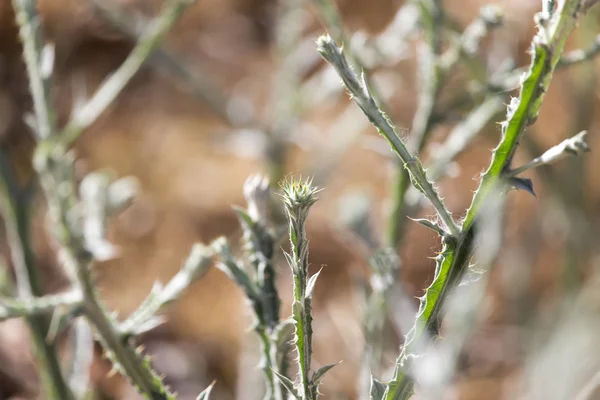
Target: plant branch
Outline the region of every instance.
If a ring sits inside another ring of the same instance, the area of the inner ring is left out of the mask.
[[[543,165],[548,165],[569,156],[576,156],[581,153],[591,151],[588,145],[585,141],[585,136],[587,135],[587,131],[582,131],[576,135],[547,150],[546,152],[527,163],[506,173],[506,177],[508,178],[517,176],[526,171]]]
[[[512,101],[508,108],[507,120],[502,124],[502,139],[493,154],[490,166],[483,176],[464,221],[459,239],[455,242],[446,242],[436,260],[436,272],[433,281],[422,298],[415,325],[407,337],[401,353],[397,360],[396,367],[392,378],[388,384],[383,399],[388,400],[407,399],[413,391],[413,381],[409,374],[410,369],[409,362],[414,356],[414,350],[422,339],[424,332],[429,331],[435,337],[439,331],[441,309],[450,290],[460,283],[470,260],[474,244],[475,220],[479,218],[490,194],[505,191],[504,178],[520,139],[527,127],[536,120],[544,95],[549,85],[555,68],[562,53],[567,36],[574,29],[576,21],[580,14],[581,0],[567,0],[560,3],[550,19],[545,19],[538,15],[539,31],[532,43],[532,62],[529,70],[523,78],[519,97]]]
[[[138,70],[157,44],[165,35],[190,0],[172,0],[166,2],[160,16],[147,28],[146,32],[122,66],[104,82],[89,102],[77,111],[60,136],[51,130],[47,136],[37,132],[41,140],[34,154],[34,166],[39,175],[48,205],[48,210],[53,222],[53,234],[60,247],[59,255],[69,274],[74,290],[81,290],[83,297],[83,312],[92,324],[116,369],[127,375],[140,393],[151,399],[173,399],[174,397],[163,384],[161,379],[152,369],[149,361],[129,341],[122,338],[117,323],[104,307],[97,293],[91,271],[97,252],[92,239],[100,238],[104,232],[104,221],[118,204],[109,204],[110,183],[103,179],[90,179],[88,184],[82,184],[82,202],[78,196],[74,175],[74,155],[65,150],[112,102]],[[36,113],[45,113],[52,115],[52,106],[46,92],[31,90],[36,102],[46,102],[45,108],[36,109]],[[22,31],[29,32],[37,25],[34,18],[18,20]],[[25,43],[24,47],[40,51],[33,43]],[[23,34],[23,41],[32,42],[32,36]],[[46,115],[37,115],[38,120],[52,120]],[[27,63],[33,63],[36,57],[25,58]],[[69,399],[73,397],[69,395],[55,397]],[[87,224],[90,220],[96,221],[91,227]]]
[[[213,251],[209,248],[199,243],[195,243],[192,248],[182,267],[176,274],[164,287],[158,281],[154,284],[149,295],[136,310],[124,321],[119,324],[119,331],[122,335],[129,336],[135,336],[150,330],[162,322],[162,319],[156,316],[165,306],[181,297],[181,296],[189,287],[193,283],[205,275],[212,263]]]
[[[308,264],[308,240],[306,236],[305,225],[310,207],[316,202],[319,189],[313,186],[311,181],[289,180],[282,184],[282,198],[288,218],[291,249],[290,253],[284,253],[291,269],[293,280],[293,295],[292,314],[295,330],[295,344],[298,357],[298,374],[300,382],[296,397],[305,400],[316,400],[318,396],[318,387],[324,374],[335,365],[324,366],[310,375],[312,352],[312,297],[319,272],[309,277]]]
[[[471,58],[476,54],[484,37],[493,29],[501,25],[501,13],[497,8],[492,6],[482,7],[478,18],[469,25],[453,46],[440,56],[441,33],[440,28],[443,24],[443,11],[439,2],[435,0],[419,1],[419,6],[425,39],[421,46],[421,54],[419,66],[422,75],[418,106],[414,116],[411,134],[407,145],[410,150],[418,154],[424,149],[437,118],[435,114],[435,103],[445,79],[459,61]],[[397,246],[402,237],[403,228],[409,211],[406,206],[408,190],[410,186],[408,172],[404,169],[399,169],[395,185],[395,195],[387,238],[389,246]],[[429,177],[434,181],[438,179],[430,173]]]
[[[342,43],[342,46],[346,46],[346,53],[352,64],[358,67],[363,73],[362,79],[369,86],[371,94],[381,109],[385,111],[385,106],[383,103],[383,97],[378,88],[374,83],[370,81],[361,61],[352,50],[350,43],[347,39],[344,28],[343,21],[337,6],[334,0],[311,0],[315,7],[322,22],[335,42]]]
[[[408,150],[407,146],[399,137],[387,117],[378,106],[370,93],[364,80],[360,80],[351,68],[342,51],[328,35],[323,35],[317,41],[318,50],[326,61],[334,67],[355,101],[379,132],[389,143],[393,150],[400,158],[409,172],[413,185],[426,196],[431,203],[448,230],[450,235],[457,236],[459,232],[459,228],[453,219],[450,213],[445,207],[442,200],[434,186],[428,179],[419,159]]]
[[[0,321],[12,318],[31,316],[35,314],[40,314],[53,311],[58,308],[65,309],[72,311],[78,308],[82,305],[82,294],[78,291],[70,291],[70,292],[48,295],[40,297],[20,299],[0,298]]]
[[[589,48],[585,49],[579,49],[570,51],[564,54],[557,65],[557,68],[562,68],[581,63],[590,60],[599,54],[600,54],[600,35],[597,35],[593,44]]]

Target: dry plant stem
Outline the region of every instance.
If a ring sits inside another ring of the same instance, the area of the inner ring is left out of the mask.
[[[69,147],[81,134],[88,127],[104,112],[117,97],[154,51],[186,7],[194,0],[172,0],[166,2],[160,15],[154,20],[150,22],[134,48],[120,67],[104,81],[90,100],[80,109],[76,109],[71,120],[65,127],[60,139],[65,147]]]
[[[476,219],[483,217],[480,213],[486,197],[497,190],[505,191],[504,174],[509,170],[512,157],[526,128],[535,121],[554,70],[563,50],[567,36],[574,28],[582,4],[581,0],[562,1],[550,20],[541,19],[539,31],[532,43],[532,61],[528,73],[523,77],[519,97],[510,102],[507,119],[502,125],[502,139],[493,153],[491,164],[483,176],[479,188],[473,198],[471,206],[467,212],[459,239],[455,242],[446,242],[436,260],[436,273],[432,283],[421,300],[421,304],[414,327],[407,337],[392,378],[388,384],[384,399],[389,400],[406,399],[412,394],[413,384],[407,362],[414,354],[424,332],[428,331],[435,337],[439,331],[439,315],[448,292],[460,282],[467,268],[474,242],[474,228]]]
[[[355,101],[379,132],[389,143],[393,150],[400,158],[410,175],[413,185],[419,189],[431,203],[451,236],[457,237],[459,228],[453,219],[450,213],[445,207],[442,200],[432,182],[428,178],[419,159],[410,152],[405,144],[399,137],[387,117],[381,110],[371,95],[364,80],[360,80],[351,68],[342,51],[328,35],[323,35],[317,41],[318,50],[326,61],[330,63],[337,71]]]

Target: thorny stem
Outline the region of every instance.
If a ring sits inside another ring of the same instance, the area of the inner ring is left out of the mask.
[[[81,205],[78,200],[73,173],[73,157],[65,150],[114,100],[133,76],[176,20],[190,0],[171,0],[166,3],[161,14],[150,26],[121,67],[105,81],[89,102],[76,112],[60,137],[53,124],[54,113],[47,84],[41,84],[42,80],[51,78],[51,65],[47,71],[40,71],[41,48],[42,42],[35,2],[14,1],[16,8],[31,82],[37,120],[36,133],[41,140],[34,155],[34,166],[39,174],[48,204],[49,213],[54,222],[54,235],[61,248],[60,256],[72,281],[74,290],[81,290],[83,295],[83,312],[99,334],[117,368],[121,369],[129,377],[140,392],[150,399],[168,399],[173,397],[164,386],[161,379],[155,374],[147,360],[128,343],[122,340],[116,323],[104,308],[95,289],[90,269],[94,259],[86,245],[82,227]],[[72,399],[72,395],[63,389],[56,398]],[[50,373],[55,369],[60,373],[59,368],[48,368]]]
[[[456,157],[468,148],[468,146],[473,140],[494,117],[499,114],[504,105],[502,97],[494,95],[490,95],[463,120],[452,129],[447,138],[441,145],[438,153],[432,157],[427,166],[427,170],[431,179],[437,181],[442,178],[448,173],[450,165]],[[422,206],[421,197],[417,190],[413,188],[408,191],[405,201],[408,213],[412,215],[416,215]]]
[[[344,46],[347,44],[346,53],[352,64],[358,67],[363,71],[365,71],[360,60],[352,50],[349,42],[345,34],[343,21],[337,6],[334,0],[311,0],[318,12],[318,14],[324,25],[335,42],[340,43]],[[385,112],[386,109],[383,103],[383,97],[380,92],[377,85],[370,81],[367,73],[366,72],[362,79],[366,82],[370,89],[371,94],[381,109]]]
[[[283,201],[288,216],[291,251],[285,255],[291,268],[293,277],[293,297],[292,314],[295,326],[295,342],[298,358],[299,375],[301,388],[300,392],[303,400],[314,400],[313,391],[309,375],[312,351],[312,318],[311,314],[312,306],[312,293],[317,275],[313,275],[309,281],[308,272],[308,241],[306,236],[305,225],[310,207],[316,202],[318,189],[314,188],[309,181],[305,182],[294,180],[283,183]]]
[[[413,185],[419,189],[431,203],[451,235],[455,237],[459,234],[459,228],[453,219],[450,213],[445,207],[442,200],[434,186],[428,179],[419,159],[408,149],[406,144],[400,139],[387,117],[381,110],[371,95],[364,81],[359,79],[351,68],[342,51],[328,35],[323,35],[317,41],[318,50],[326,61],[330,63],[337,71],[355,101],[379,132],[389,143],[393,150],[400,158],[410,175]]]
[[[470,207],[466,215],[463,229],[468,229],[473,225],[481,204],[487,193],[508,170],[520,139],[528,126],[534,123],[540,110],[545,93],[550,83],[555,68],[562,54],[566,40],[570,32],[574,29],[577,19],[580,15],[580,8],[586,0],[567,0],[559,3],[558,8],[553,15],[552,19],[540,21],[540,30],[533,40],[532,45],[533,56],[530,68],[522,80],[521,90],[518,98],[512,101],[508,108],[507,120],[502,124],[502,139],[494,151],[490,165],[487,171],[483,174],[480,185],[474,196]]]
[[[576,135],[547,150],[544,154],[517,168],[511,170],[506,175],[506,177],[515,177],[526,171],[543,165],[547,165],[557,161],[569,155],[577,155],[582,152],[586,152],[590,150],[584,139],[588,131],[583,131]]]
[[[497,8],[489,6],[481,8],[479,17],[467,27],[456,44],[440,56],[441,35],[441,28],[443,24],[443,11],[440,0],[421,0],[419,6],[425,39],[421,47],[421,54],[419,68],[422,74],[419,102],[414,116],[411,133],[407,146],[414,153],[419,154],[424,148],[437,119],[435,112],[435,103],[444,82],[454,66],[462,59],[467,59],[475,54],[479,47],[482,40],[492,28],[499,26],[501,19],[501,14]],[[402,239],[403,229],[410,211],[407,206],[407,195],[410,187],[408,171],[399,168],[394,186],[394,196],[390,218],[387,238],[388,246],[396,247]],[[437,177],[429,175],[435,181]]]
[[[439,332],[439,321],[441,309],[449,291],[460,282],[470,259],[474,243],[474,227],[489,194],[505,187],[502,181],[510,167],[512,157],[526,128],[535,121],[554,70],[562,53],[567,36],[574,29],[582,4],[582,0],[567,0],[560,3],[550,19],[541,19],[539,31],[532,43],[532,62],[529,70],[523,78],[519,97],[512,101],[508,109],[507,119],[502,125],[502,138],[498,146],[494,151],[489,168],[484,174],[465,218],[459,240],[455,242],[446,242],[436,260],[436,273],[433,281],[422,298],[415,325],[407,337],[401,353],[397,360],[393,376],[389,383],[383,399],[388,400],[407,399],[413,392],[413,379],[409,376],[410,368],[407,362],[421,344],[423,332],[429,332],[435,337]]]

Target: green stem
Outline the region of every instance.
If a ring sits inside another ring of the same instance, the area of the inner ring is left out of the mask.
[[[292,271],[293,279],[293,292],[294,300],[292,306],[292,315],[295,327],[295,344],[298,356],[298,366],[300,382],[300,391],[303,400],[315,400],[318,382],[312,382],[309,377],[312,349],[312,302],[311,297],[318,274],[311,277],[309,282],[308,271],[308,242],[305,229],[305,224],[309,209],[316,202],[318,189],[312,186],[310,181],[291,181],[283,183],[283,201],[288,215],[289,231],[291,250],[286,256]]]
[[[475,225],[488,195],[498,195],[498,191],[505,192],[505,185],[502,178],[509,169],[512,157],[525,130],[536,119],[554,70],[562,53],[568,34],[574,29],[582,1],[578,0],[565,0],[555,12],[550,20],[541,21],[539,31],[532,43],[532,62],[529,70],[524,78],[519,97],[509,104],[507,120],[502,124],[502,139],[493,154],[489,168],[484,174],[465,218],[459,240],[446,242],[436,260],[436,272],[433,281],[422,298],[418,314],[413,328],[407,337],[402,351],[396,362],[396,367],[383,398],[387,400],[406,400],[413,391],[413,379],[409,376],[410,366],[406,363],[425,340],[425,332],[435,337],[439,334],[440,311],[450,290],[459,284],[468,266],[474,243]]]

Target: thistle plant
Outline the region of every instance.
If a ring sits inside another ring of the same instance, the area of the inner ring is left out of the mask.
[[[318,388],[326,372],[336,364],[326,365],[311,373],[312,343],[312,297],[319,273],[309,276],[308,266],[309,268],[308,255],[309,249],[305,226],[306,221],[310,207],[316,202],[319,189],[313,186],[310,180],[290,179],[282,183],[282,199],[288,217],[290,242],[291,248],[289,253],[284,253],[292,272],[293,284],[292,318],[294,322],[295,334],[294,340],[297,354],[298,374],[298,382],[295,386],[288,379],[280,377],[289,391],[295,398],[305,400],[315,400],[318,396]]]
[[[77,183],[74,166],[77,155],[70,148],[119,95],[145,62],[151,60],[191,83],[192,89],[232,126],[240,126],[226,111],[225,98],[187,69],[167,50],[159,49],[160,43],[191,0],[167,0],[159,16],[142,29],[129,27],[127,16],[96,0],[91,1],[138,42],[123,64],[101,84],[90,100],[75,108],[65,126],[59,126],[52,88],[54,45],[45,42],[35,0],[13,0],[28,73],[34,114],[28,121],[37,143],[33,161],[52,223],[50,230],[58,248],[58,260],[68,276],[70,287],[62,293],[44,294],[30,239],[31,199],[36,182],[21,188],[6,154],[0,152],[2,208],[17,284],[17,298],[0,297],[0,321],[25,316],[30,329],[43,376],[45,398],[70,400],[85,396],[91,361],[92,335],[100,342],[115,371],[124,374],[143,397],[150,399],[176,399],[152,365],[150,359],[136,343],[136,337],[165,322],[160,313],[208,271],[216,254],[220,257],[217,266],[242,289],[255,317],[253,327],[261,347],[261,367],[266,386],[265,400],[285,400],[287,391],[295,399],[317,400],[321,381],[334,364],[311,371],[313,352],[312,299],[319,274],[309,275],[309,244],[306,232],[308,214],[319,192],[310,180],[284,180],[281,195],[289,229],[290,251],[285,255],[293,280],[291,319],[280,320],[281,303],[274,257],[280,235],[271,218],[273,208],[269,181],[257,175],[249,178],[243,188],[247,207],[235,209],[242,229],[244,257],[238,258],[226,239],[220,237],[209,246],[196,243],[177,274],[164,284],[157,281],[136,311],[123,320],[107,309],[99,295],[93,273],[95,263],[119,257],[119,248],[106,238],[110,221],[128,206],[140,188],[134,178],[120,178],[107,171],[93,171]],[[364,324],[367,366],[371,369],[369,397],[374,400],[408,400],[429,356],[436,351],[444,357],[440,379],[422,383],[425,396],[440,398],[474,322],[478,303],[484,298],[485,279],[467,293],[468,307],[455,311],[449,299],[470,272],[489,269],[502,249],[500,233],[507,191],[516,188],[534,193],[532,181],[522,174],[534,168],[589,151],[584,130],[517,168],[513,166],[514,155],[528,127],[535,122],[555,70],[585,61],[600,53],[599,39],[588,49],[562,54],[568,35],[596,0],[543,0],[543,10],[535,16],[539,28],[531,47],[532,61],[527,69],[509,68],[487,78],[475,77],[478,102],[451,131],[440,151],[425,163],[418,156],[428,143],[435,124],[446,122],[464,100],[462,92],[443,109],[438,102],[443,85],[460,62],[477,69],[475,57],[482,39],[501,22],[501,14],[493,7],[483,7],[478,18],[443,47],[446,17],[440,0],[416,0],[409,3],[417,8],[424,40],[419,49],[420,84],[417,108],[408,141],[402,140],[364,75],[353,72],[352,64],[360,68],[360,54],[349,53],[350,63],[338,42],[347,41],[341,19],[333,1],[317,0],[312,2],[332,34],[317,39],[318,52],[334,68],[353,99],[390,146],[399,165],[393,188],[393,207],[384,249],[372,240],[371,290]],[[387,383],[379,382],[377,375],[383,352],[381,336],[400,263],[395,249],[401,241],[407,216],[416,214],[423,198],[433,206],[437,219],[412,219],[436,232],[441,239],[433,280],[420,299],[419,308]],[[510,100],[498,144],[463,219],[457,220],[447,208],[435,182],[446,175],[449,165],[497,115],[505,100],[503,91],[520,85],[519,96]],[[291,56],[301,37],[302,24],[288,25],[287,19],[301,14],[298,0],[286,2],[277,40],[283,68],[272,104],[284,105],[275,113],[270,129],[272,141],[269,154],[274,177],[283,174],[286,135],[298,114],[296,107],[300,67]],[[53,339],[69,325],[75,334],[70,368],[62,368]],[[441,320],[448,311],[460,321],[448,330],[445,343],[431,345],[440,336]],[[289,355],[293,346],[297,357],[297,379],[289,378]],[[197,399],[207,400],[214,385],[210,385]],[[493,234],[493,240],[487,246],[481,245]],[[281,93],[291,95],[281,103]]]
[[[317,48],[325,60],[335,68],[352,97],[371,122],[388,141],[409,172],[413,186],[431,202],[445,227],[431,221],[424,225],[431,227],[442,236],[442,248],[435,259],[436,267],[433,281],[420,299],[420,305],[416,318],[415,324],[407,336],[390,381],[384,385],[374,380],[371,395],[373,399],[397,400],[409,398],[413,392],[413,379],[411,375],[411,361],[426,344],[425,337],[439,335],[443,306],[449,294],[462,280],[468,268],[473,249],[476,220],[486,217],[480,213],[486,202],[489,193],[503,193],[511,187],[530,187],[530,181],[510,175],[512,158],[520,140],[527,127],[535,121],[555,68],[560,60],[566,39],[573,29],[585,6],[586,1],[566,0],[557,4],[547,1],[543,12],[537,15],[539,30],[532,43],[532,61],[528,72],[523,76],[519,97],[512,100],[508,108],[507,119],[502,124],[502,139],[495,150],[488,170],[483,174],[479,188],[475,193],[470,207],[461,226],[455,223],[426,174],[419,159],[410,153],[405,143],[399,138],[390,122],[373,99],[364,80],[359,79],[349,65],[341,49],[328,35],[322,36],[317,40]]]
[[[113,364],[113,369],[124,374],[144,397],[150,399],[175,399],[161,378],[152,368],[150,361],[134,343],[133,334],[140,333],[140,327],[150,328],[156,326],[153,317],[165,305],[181,294],[191,282],[200,277],[212,260],[212,252],[201,245],[195,246],[182,270],[161,290],[157,284],[148,300],[121,326],[113,314],[107,310],[98,294],[91,269],[96,261],[104,261],[118,256],[118,249],[106,240],[107,221],[126,207],[136,190],[136,185],[127,178],[118,180],[104,173],[88,174],[80,185],[76,185],[74,169],[75,155],[68,148],[110,105],[140,68],[183,11],[191,2],[187,0],[165,1],[161,14],[145,29],[138,42],[123,64],[103,82],[92,98],[80,108],[75,109],[69,122],[62,128],[58,127],[50,86],[54,59],[53,45],[45,43],[35,0],[14,0],[13,5],[16,12],[35,112],[31,127],[38,142],[34,157],[34,167],[38,175],[48,206],[48,212],[52,222],[51,232],[59,248],[58,255],[71,283],[71,290],[65,293],[43,296],[28,237],[28,210],[15,207],[22,192],[15,184],[14,174],[3,159],[4,215],[13,239],[11,246],[15,252],[15,267],[24,272],[19,276],[20,298],[14,301],[5,300],[1,306],[3,318],[15,317],[27,314],[39,353],[43,361],[42,368],[49,378],[45,380],[46,397],[54,399],[74,399],[74,395],[63,377],[54,346],[44,340],[49,328],[46,316],[38,314],[50,312],[70,318],[80,314],[88,321]]]
[[[247,209],[235,207],[243,232],[243,242],[246,258],[251,268],[250,272],[241,261],[233,257],[230,246],[223,237],[213,244],[221,258],[218,268],[225,272],[244,292],[254,314],[253,328],[260,341],[262,356],[260,364],[265,378],[266,386],[265,400],[284,400],[284,389],[276,376],[287,377],[287,355],[291,324],[287,321],[280,321],[280,300],[276,285],[277,274],[273,259],[277,237],[276,231],[269,226],[269,210],[271,193],[268,180],[260,175],[248,177],[244,187],[244,195],[248,205]]]

